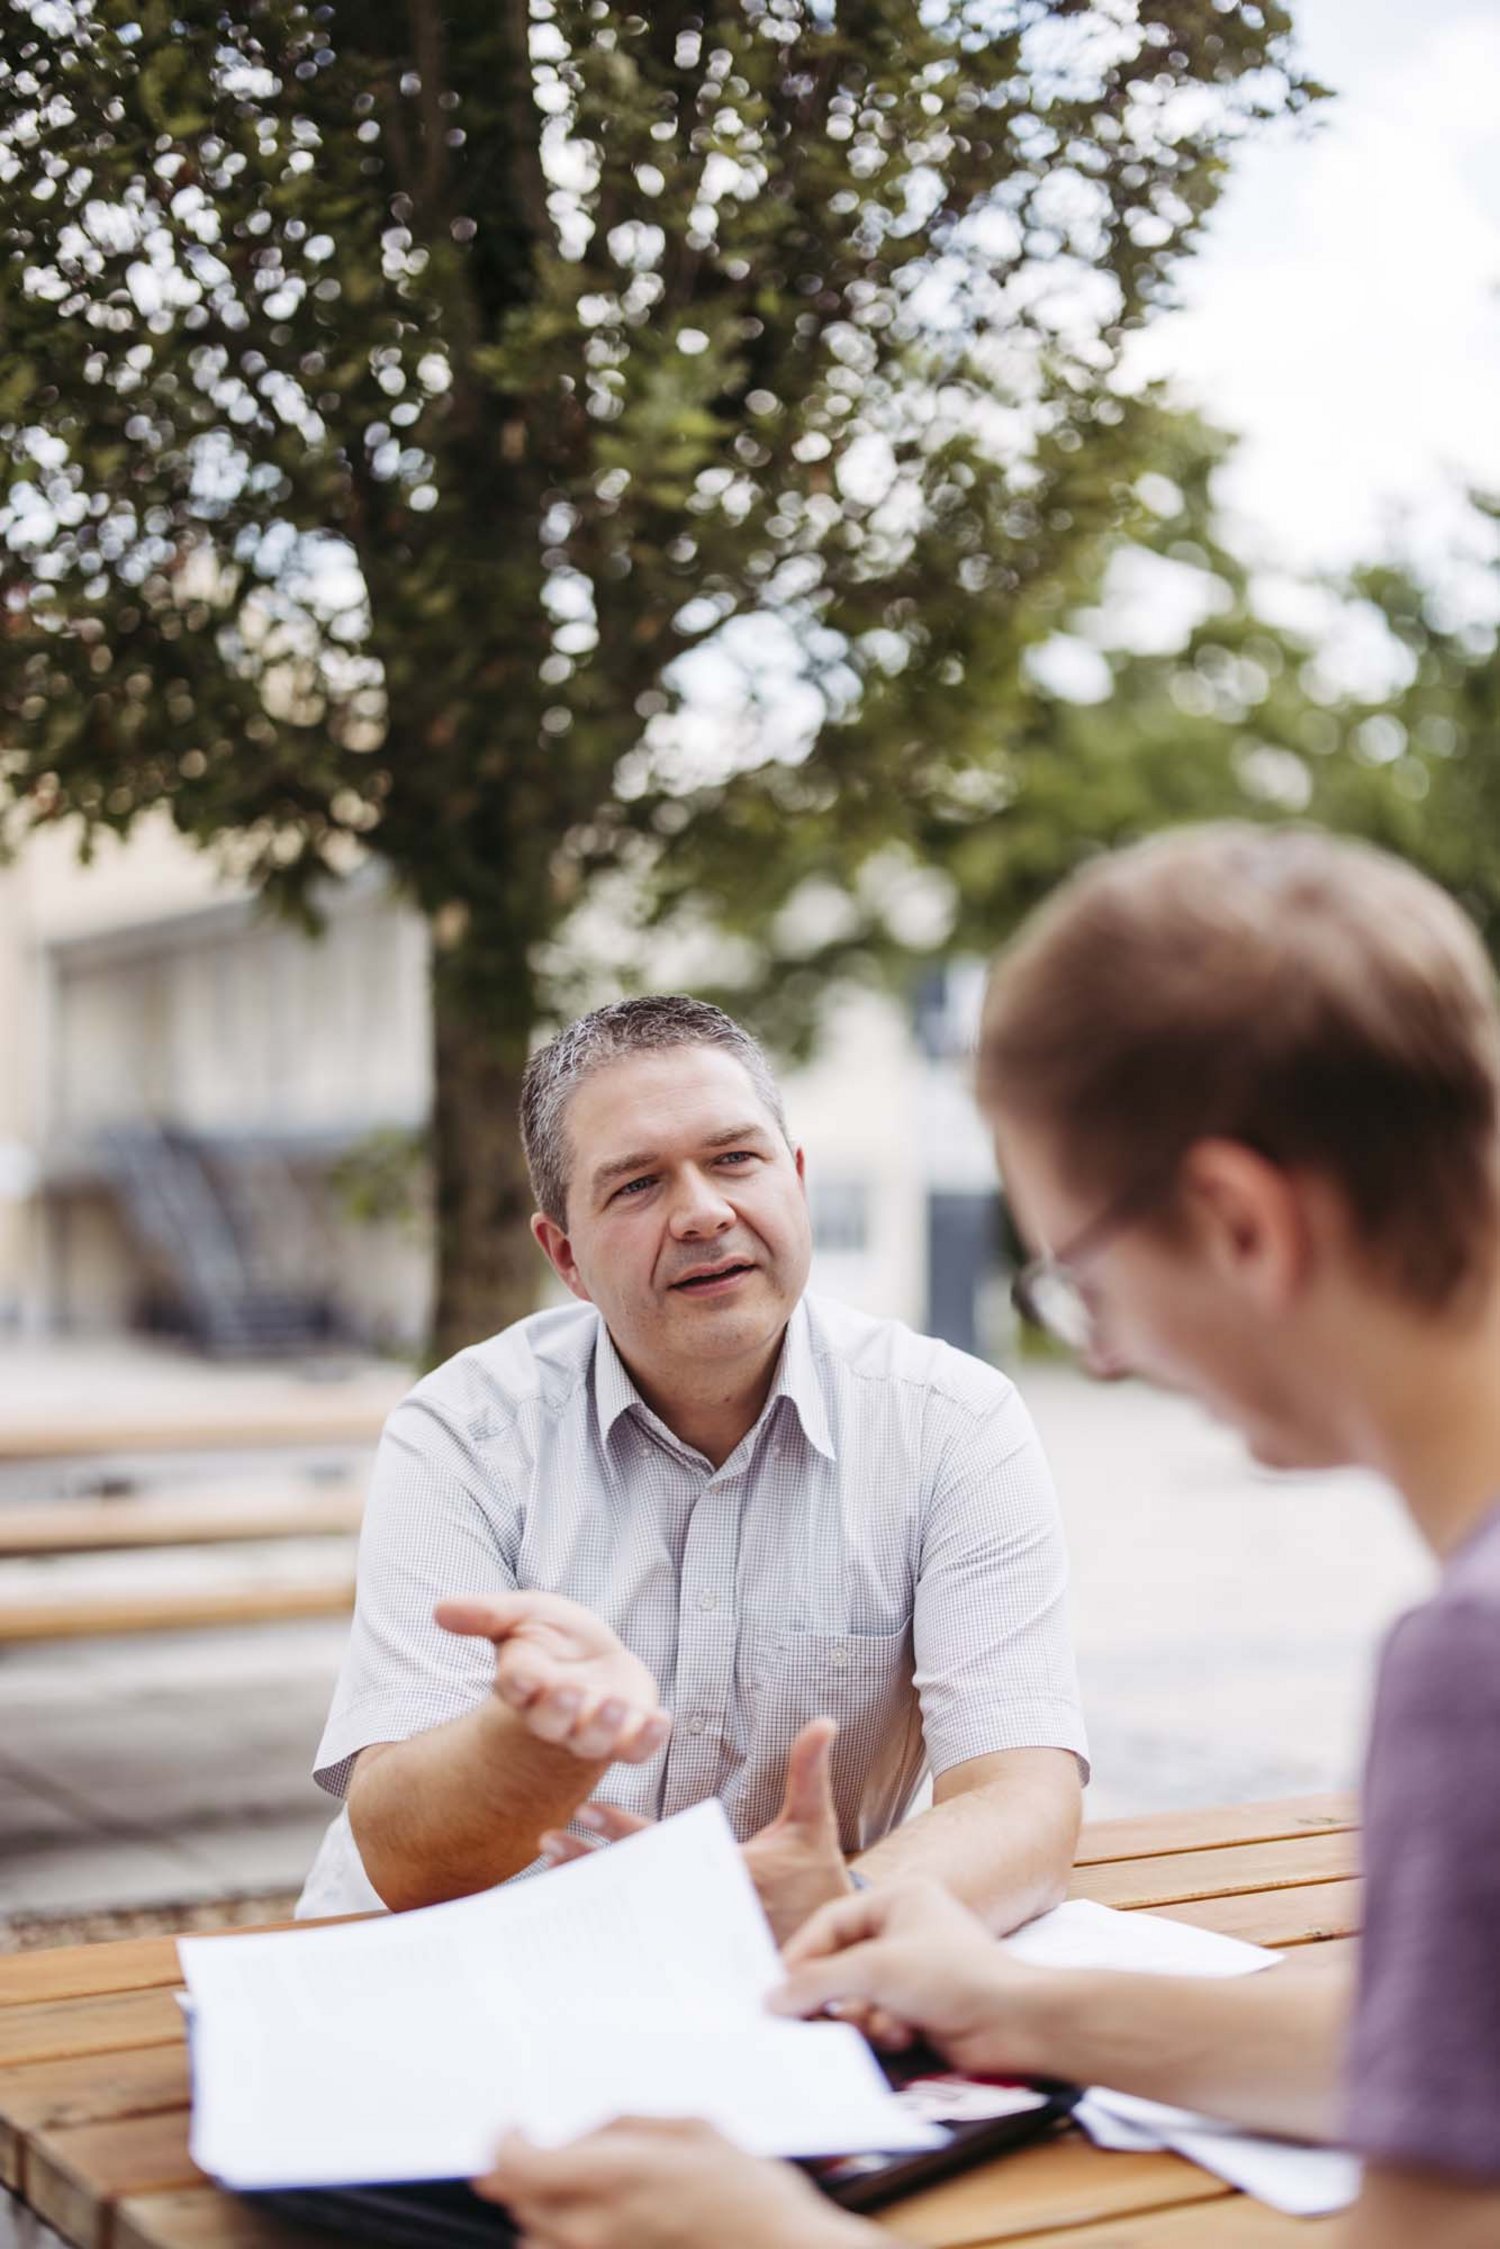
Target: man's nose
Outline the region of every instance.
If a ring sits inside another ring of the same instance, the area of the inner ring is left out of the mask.
[[[736,1213],[716,1182],[699,1172],[689,1171],[674,1201],[671,1219],[672,1231],[680,1238],[697,1238],[722,1234],[736,1224]]]

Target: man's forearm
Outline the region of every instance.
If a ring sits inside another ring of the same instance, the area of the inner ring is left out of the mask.
[[[351,1827],[369,1880],[387,1905],[399,1911],[473,1893],[510,1877],[532,1861],[543,1829],[565,1825],[608,1767],[534,1738],[519,1716],[492,1697],[473,1711],[403,1742],[372,1745],[358,1760],[347,1798]]]
[[[1214,2115],[1252,2130],[1311,2140],[1329,2140],[1337,2131],[1337,2090],[1340,2054],[1352,1996],[1352,1976],[1341,1967],[1293,1961],[1244,1977],[1221,1980],[1059,1971],[1033,1977],[1016,2023],[1007,2021],[1001,2035],[1007,2054],[1019,2053],[1027,2071],[1079,2084],[1094,2084]]]
[[[854,1862],[857,1871],[872,1883],[920,1877],[938,1880],[1002,1934],[1056,1904],[1064,1895],[1078,1835],[1080,1798],[1072,1757],[1053,1751],[1004,1753],[1011,1768],[1004,1776],[954,1794],[894,1831]]]

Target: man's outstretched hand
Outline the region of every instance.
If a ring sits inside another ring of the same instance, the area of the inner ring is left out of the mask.
[[[837,1722],[827,1718],[812,1721],[797,1735],[788,1757],[782,1805],[777,1817],[742,1846],[744,1859],[779,1945],[784,1943],[816,1909],[853,1891],[843,1856],[831,1787],[830,1760]],[[615,1807],[591,1803],[574,1818],[606,1842],[614,1842],[653,1823]],[[557,1864],[586,1855],[594,1846],[568,1834],[553,1830],[541,1838],[542,1853]]]
[[[660,1709],[657,1687],[651,1673],[598,1617],[566,1597],[543,1592],[516,1592],[475,1599],[444,1599],[433,1612],[438,1625],[453,1633],[490,1639],[496,1650],[494,1692],[537,1739],[564,1749],[585,1763],[644,1762],[662,1746],[671,1730],[671,1717]]]

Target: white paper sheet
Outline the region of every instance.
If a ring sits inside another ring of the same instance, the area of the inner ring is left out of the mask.
[[[1212,2118],[1103,2088],[1089,2088],[1074,2115],[1098,2145],[1117,2150],[1171,2149],[1274,2208],[1291,2215],[1312,2216],[1344,2208],[1357,2195],[1361,2171],[1356,2159],[1341,2152],[1245,2133]],[[1083,1900],[1071,1901],[1036,1919],[1004,1941],[1013,1954],[1039,1965],[1134,1973],[1238,1976],[1272,1966],[1281,1956],[1275,1952],[1159,1915],[1119,1911]]]
[[[192,2155],[204,2169],[234,2187],[307,2186],[468,2176],[485,2167],[504,2128],[517,2124],[541,2142],[561,2143],[623,2112],[704,2116],[754,2152],[801,2155],[928,2146],[942,2138],[901,2111],[861,2037],[844,2024],[783,2022],[764,2013],[764,1997],[782,1978],[774,1943],[719,1804],[713,1801],[546,1876],[424,1911],[315,1931],[182,1941],[179,1948],[194,2008]]]
[[[1343,2152],[1244,2132],[1204,2116],[1114,2092],[1090,2090],[1074,2115],[1099,2146],[1136,2151],[1167,2147],[1286,2215],[1303,2216],[1326,2214],[1348,2206],[1358,2193],[1361,2173],[1358,2159]]]
[[[1163,1916],[1144,1912],[1123,1912],[1086,1900],[1072,1900],[1035,1919],[1003,1941],[1014,1956],[1044,1966],[1160,1974],[1226,1976],[1251,1973],[1271,1965],[1282,1956],[1264,1948]]]

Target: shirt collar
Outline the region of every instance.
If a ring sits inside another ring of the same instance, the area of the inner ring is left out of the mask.
[[[832,1462],[837,1456],[828,1419],[826,1402],[818,1373],[805,1298],[795,1308],[787,1328],[771,1399],[784,1396],[792,1403],[808,1443]]]
[[[775,1378],[767,1403],[768,1412],[782,1396],[791,1403],[808,1443],[831,1461],[836,1455],[813,1348],[806,1302],[802,1299],[794,1309],[786,1331]],[[607,1445],[618,1420],[635,1405],[649,1412],[601,1318],[595,1350],[594,1367],[595,1409],[600,1440]]]

